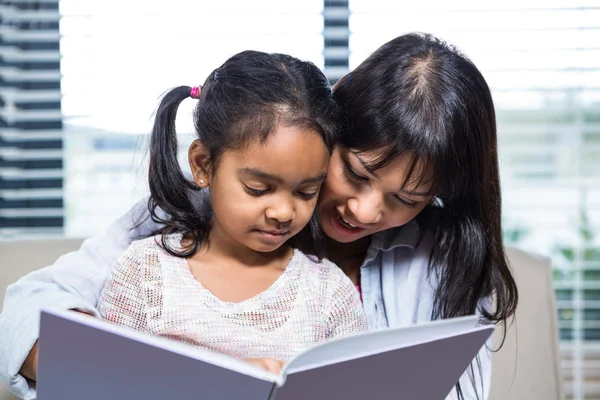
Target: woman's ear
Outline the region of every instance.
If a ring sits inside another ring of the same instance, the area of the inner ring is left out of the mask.
[[[210,185],[211,165],[210,155],[208,151],[205,147],[199,140],[195,140],[190,146],[188,152],[188,158],[194,181],[200,188],[206,188]]]

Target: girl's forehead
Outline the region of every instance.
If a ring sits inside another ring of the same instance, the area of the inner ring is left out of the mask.
[[[285,127],[275,131],[263,142],[254,141],[243,148],[225,153],[226,165],[236,169],[246,170],[250,169],[263,172],[269,175],[286,176],[301,180],[321,175],[322,171],[326,170],[329,160],[329,152],[322,139],[318,134],[296,127]]]

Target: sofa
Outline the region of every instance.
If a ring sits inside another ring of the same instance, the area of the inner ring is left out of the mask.
[[[503,347],[493,355],[493,374],[490,400],[558,400],[563,399],[559,360],[557,319],[554,292],[552,286],[550,261],[510,247],[507,251],[509,261],[519,289],[520,300],[514,320],[507,327],[505,341]],[[82,239],[32,239],[28,240],[0,241],[0,306],[1,308],[6,287],[27,273],[50,264],[63,254],[77,249],[81,245]],[[497,349],[503,338],[503,329],[499,325],[494,335],[494,348]],[[14,396],[0,384],[0,400],[15,400]]]

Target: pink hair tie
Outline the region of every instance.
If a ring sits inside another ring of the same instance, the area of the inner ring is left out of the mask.
[[[201,86],[196,86],[192,87],[190,94],[190,98],[191,97],[195,99],[198,99],[200,95],[200,93],[202,86],[200,85]]]

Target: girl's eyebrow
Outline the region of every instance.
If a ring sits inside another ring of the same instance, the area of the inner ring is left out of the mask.
[[[258,178],[269,180],[282,184],[284,183],[284,179],[278,175],[269,173],[255,168],[243,168],[238,170],[241,173],[252,176]],[[320,183],[324,181],[326,177],[326,173],[319,174],[320,175],[302,180],[301,184],[312,183]]]

